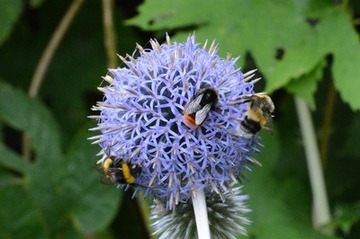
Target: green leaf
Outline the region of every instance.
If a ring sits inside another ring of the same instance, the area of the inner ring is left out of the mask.
[[[59,233],[65,225],[73,227],[79,233],[92,233],[104,229],[110,223],[117,211],[121,191],[114,186],[104,185],[100,183],[99,176],[93,166],[96,161],[95,155],[98,147],[90,144],[87,139],[89,135],[86,128],[81,130],[72,143],[70,143],[71,149],[65,157],[46,165],[42,164],[36,164],[30,174],[31,182],[28,186],[34,200],[47,219],[47,223],[53,233]],[[42,196],[46,193],[47,197]]]
[[[298,3],[295,1],[269,1],[263,0],[255,1],[243,0],[239,1],[235,0],[227,0],[217,5],[215,1],[198,1],[195,3],[190,0],[183,1],[177,0],[170,2],[182,11],[173,11],[171,5],[165,1],[155,0],[151,0],[144,3],[139,9],[140,14],[136,17],[129,20],[129,23],[139,26],[147,30],[167,30],[168,28],[187,27],[194,25],[199,26],[195,33],[201,41],[216,38],[220,45],[220,51],[223,55],[227,52],[231,52],[235,55],[240,54],[244,56],[247,51],[251,52],[255,58],[261,69],[267,75],[272,74],[275,69],[277,61],[275,57],[276,50],[281,47],[287,49],[288,47],[300,45],[304,40],[310,28],[307,23],[305,13],[310,7],[305,4]],[[174,40],[184,39],[184,33]],[[157,18],[161,19],[157,21],[151,20]],[[185,37],[189,34],[185,32]],[[166,15],[169,17],[160,17]]]
[[[4,157],[1,161],[8,167],[15,169],[23,173],[23,179],[22,184],[28,195],[29,200],[32,200],[30,209],[34,211],[33,214],[41,214],[46,218],[45,222],[50,228],[44,226],[44,230],[52,230],[59,227],[63,221],[66,207],[59,205],[64,202],[61,200],[55,200],[59,194],[57,191],[59,185],[57,181],[60,172],[59,167],[62,161],[61,158],[59,138],[55,122],[45,107],[37,99],[32,99],[24,93],[0,81],[0,119],[9,126],[19,130],[23,130],[29,133],[32,145],[35,153],[33,163],[21,162],[22,158],[2,145],[0,151]]]
[[[267,146],[261,150],[261,155],[253,155],[264,165],[260,168],[255,168],[249,177],[249,183],[244,184],[244,190],[250,197],[249,204],[251,209],[250,218],[254,223],[248,227],[250,237],[262,239],[271,239],[275,238],[280,239],[299,239],[308,238],[317,239],[334,238],[336,237],[326,236],[312,229],[311,218],[311,211],[310,200],[306,199],[310,197],[304,189],[301,181],[293,177],[282,178],[277,181],[273,171],[277,168],[276,161],[282,153],[277,135],[264,134],[263,143]]]
[[[0,81],[0,120],[12,127],[19,130],[23,130],[29,133],[31,142],[34,149],[37,162],[47,164],[55,159],[53,157],[59,157],[60,153],[60,139],[56,123],[47,109],[36,99],[32,99],[24,93],[11,87],[11,86]]]
[[[90,136],[87,129],[91,126],[82,129],[79,134],[71,144],[71,149],[65,158],[60,151],[59,137],[56,125],[48,111],[35,99],[30,98],[22,92],[14,89],[10,86],[0,82],[0,120],[15,128],[29,132],[32,144],[36,152],[34,162],[30,163],[26,162],[19,156],[0,143],[0,152],[2,156],[0,162],[8,168],[17,170],[23,174],[24,178],[21,182],[27,192],[31,204],[28,209],[33,215],[39,214],[44,216],[46,227],[52,235],[56,235],[65,225],[72,224],[80,233],[89,233],[104,229],[110,222],[116,213],[121,193],[115,186],[111,187],[101,184],[97,173],[93,166],[96,161],[95,155],[98,147],[92,145],[86,138]]]
[[[359,78],[360,74],[360,51],[359,36],[354,30],[350,16],[341,12],[335,12],[331,22],[328,23],[328,31],[332,33],[332,48],[334,55],[333,74],[336,88],[340,93],[342,99],[350,105],[353,110],[360,110],[360,98],[359,94],[360,90]]]
[[[32,146],[35,152],[35,158],[33,163],[27,163],[18,155],[2,146],[0,150],[4,157],[1,160],[5,166],[22,172],[25,179],[23,183],[26,189],[29,190],[29,196],[33,201],[32,209],[40,213],[44,213],[45,217],[48,218],[47,222],[56,221],[60,221],[63,207],[55,206],[57,203],[61,203],[61,200],[54,203],[49,201],[52,196],[56,196],[56,182],[54,182],[58,175],[58,170],[61,159],[59,137],[55,123],[48,111],[41,104],[38,100],[32,99],[22,92],[13,88],[5,83],[0,82],[0,120],[12,127],[19,130],[23,130],[29,133]],[[44,197],[43,194],[51,195],[50,197]],[[52,225],[57,226],[59,222]]]
[[[27,162],[20,156],[15,153],[11,150],[4,146],[5,145],[0,144],[0,165],[2,165],[9,169],[17,171],[22,173],[29,172],[29,168],[31,165]]]
[[[353,80],[360,78],[360,67],[353,67],[360,64],[360,46],[357,34],[353,28],[349,13],[342,10],[335,5],[325,1],[288,1],[284,0],[272,1],[260,0],[256,1],[244,0],[226,0],[219,4],[213,1],[174,0],[170,2],[158,0],[147,0],[139,9],[140,14],[127,22],[147,30],[168,31],[175,28],[192,29],[190,33],[195,29],[198,40],[203,42],[207,39],[216,39],[220,46],[220,55],[230,51],[235,55],[244,55],[249,51],[267,80],[266,92],[272,92],[290,83],[292,79],[297,79],[314,71],[329,53],[334,55],[334,63],[333,68],[335,83],[344,101],[348,103],[353,109],[360,109],[360,96],[355,95],[360,91],[360,85]],[[190,32],[178,34],[173,40],[183,42]],[[276,53],[281,48],[284,52],[283,59],[276,59]],[[309,23],[311,18],[315,23]]]
[[[191,1],[168,1],[154,0],[152,1],[147,1],[138,9],[141,14],[136,17],[136,18],[126,21],[126,23],[132,25],[136,25],[144,29],[151,30],[156,30],[179,27],[196,24],[201,24],[207,22],[208,18],[205,14],[200,13],[206,13],[212,9],[212,7],[207,7],[210,5],[204,4],[207,1],[201,0],[196,3],[199,5],[203,5],[204,8],[200,11],[196,8],[188,8],[188,6]],[[193,19],[195,15],[199,15],[197,19]]]
[[[22,185],[13,185],[8,187],[0,187],[0,205],[2,205],[0,208],[0,238],[16,238],[20,239],[35,238],[51,238],[43,230],[43,220],[42,216],[39,211],[33,210],[33,206],[31,198],[26,192]],[[4,175],[0,175],[0,182],[4,179]]]
[[[293,94],[303,98],[306,101],[310,108],[314,110],[316,108],[315,103],[314,95],[317,89],[317,87],[318,81],[322,79],[323,69],[326,63],[323,59],[313,71],[289,82],[286,87],[287,91],[288,91]]]
[[[0,45],[7,39],[10,34],[15,23],[20,16],[22,8],[22,2],[24,1],[18,0],[11,0],[13,1],[5,0],[0,0],[0,30]]]
[[[337,206],[336,210],[335,211],[335,218],[331,224],[330,226],[334,228],[340,228],[347,234],[349,233],[352,227],[355,224],[360,221],[360,202],[359,202],[349,205],[343,205]]]
[[[57,122],[62,130],[62,142],[68,142],[81,125],[88,121],[86,117],[89,113],[90,105],[102,98],[102,94],[95,88],[104,81],[100,77],[107,73],[106,58],[103,45],[103,28],[102,21],[94,20],[94,16],[100,17],[99,12],[102,7],[102,1],[87,1],[75,17],[53,58],[41,86],[38,97],[49,105],[49,109],[56,117]],[[64,1],[43,1],[38,9],[28,9],[23,18],[19,19],[18,23],[10,40],[6,42],[0,50],[0,72],[2,78],[23,89],[27,89],[41,55],[50,38],[69,6],[70,2]],[[122,8],[114,14],[114,28],[117,34],[116,38],[121,40],[121,47],[118,47],[118,54],[124,55],[134,51],[135,43],[144,44],[146,38],[140,39],[133,28],[125,27],[121,21],[129,14],[128,10]],[[91,21],[91,28],[87,27]],[[0,12],[3,10],[0,5]],[[91,55],[96,57],[89,57]]]
[[[67,180],[64,183],[65,190],[73,203],[71,210],[71,219],[75,227],[82,233],[87,233],[104,230],[114,218],[120,204],[120,196],[122,196],[122,190],[117,189],[115,185],[106,185],[101,183],[99,175],[95,168],[95,164],[97,160],[96,156],[95,156],[100,147],[91,144],[87,138],[93,135],[88,132],[89,124],[81,130],[79,132],[71,144],[71,149],[65,159],[66,165]]]

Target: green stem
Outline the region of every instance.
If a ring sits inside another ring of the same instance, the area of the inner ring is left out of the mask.
[[[82,4],[85,0],[74,0],[61,20],[44,50],[38,63],[31,81],[28,93],[30,97],[35,97],[37,96],[42,83],[50,64],[57,49],[72,21],[76,15]],[[31,141],[29,135],[24,132],[22,140],[22,153],[25,160],[29,161],[31,157]]]
[[[104,43],[106,52],[107,62],[107,66],[111,68],[113,68],[117,66],[116,43],[116,33],[114,29],[113,18],[113,4],[114,6],[113,0],[104,0],[102,1],[103,5],[103,15],[104,37]]]
[[[76,14],[80,8],[84,0],[74,0],[61,20],[59,24],[55,30],[40,59],[33,76],[31,84],[29,88],[29,96],[33,97],[37,96],[39,90],[45,75],[56,51],[58,47],[69,27]]]
[[[322,164],[324,166],[326,165],[328,156],[330,139],[332,120],[335,107],[336,99],[336,91],[333,82],[331,82],[329,87],[327,101],[324,114],[324,118],[322,128],[322,135],[320,143],[320,152]]]
[[[315,134],[313,123],[311,117],[310,111],[305,101],[301,98],[295,97],[295,103],[303,140],[307,162],[312,191],[313,199],[313,223],[314,227],[320,230],[325,233],[332,233],[329,231],[324,231],[321,227],[329,223],[331,219],[328,201],[324,179],[323,172],[321,165],[320,155],[317,144]]]

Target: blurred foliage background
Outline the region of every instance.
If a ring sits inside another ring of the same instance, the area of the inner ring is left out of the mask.
[[[184,41],[189,34],[196,32],[198,42],[215,39],[219,44],[219,54],[224,57],[230,51],[234,57],[241,55],[239,65],[245,71],[255,68],[264,80],[259,83],[257,91],[268,91],[276,104],[276,115],[271,133],[261,131],[264,147],[255,157],[264,165],[246,173],[249,180],[244,182],[244,191],[250,195],[249,205],[252,210],[249,216],[254,223],[248,227],[250,238],[258,239],[289,238],[360,238],[360,116],[358,111],[360,107],[360,3],[356,0],[228,0],[224,1],[204,0],[173,0],[169,1],[153,0],[137,1],[113,0],[94,1],[74,0],[0,0],[0,238],[151,238],[146,207],[146,203],[131,199],[131,191],[123,192],[114,187],[101,184],[94,168],[99,147],[86,140],[96,133],[87,131],[97,123],[86,118],[93,114],[89,108],[103,97],[97,90],[109,66],[120,64],[106,42],[109,37],[104,29],[110,29],[115,35],[116,44],[114,48],[119,55],[132,54],[137,43],[148,48],[149,38],[156,38],[162,42],[167,31],[174,41]],[[300,129],[294,97],[310,108],[323,170],[317,173],[324,176],[331,218],[325,227],[328,234],[314,229],[313,197],[304,148],[304,141]],[[108,15],[113,26],[104,24],[103,17]],[[112,3],[109,13],[104,6]]]

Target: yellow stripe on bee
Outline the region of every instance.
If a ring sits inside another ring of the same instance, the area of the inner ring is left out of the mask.
[[[122,169],[124,178],[126,182],[126,183],[131,184],[135,182],[135,178],[133,176],[131,172],[131,170],[128,164],[124,162],[122,164]]]
[[[107,158],[107,160],[106,158],[103,164],[103,170],[106,176],[109,177],[110,177],[110,175],[109,168],[113,161],[111,158]]]
[[[249,118],[254,121],[258,123],[261,127],[261,128],[266,124],[266,120],[264,116],[259,112],[254,110],[249,110],[248,113]]]

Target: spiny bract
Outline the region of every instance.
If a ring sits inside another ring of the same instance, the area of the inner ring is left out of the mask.
[[[186,203],[193,193],[198,190],[203,190],[207,193],[216,193],[220,195],[228,191],[229,184],[237,181],[242,169],[247,168],[247,164],[256,162],[250,157],[258,140],[257,136],[248,139],[242,138],[237,129],[248,106],[241,103],[241,96],[254,94],[253,87],[257,79],[252,80],[254,71],[243,74],[236,65],[237,58],[220,58],[217,54],[217,47],[214,42],[207,50],[206,43],[202,48],[195,41],[195,35],[191,35],[185,43],[171,43],[169,36],[166,43],[161,45],[155,40],[150,40],[151,49],[144,49],[137,44],[137,49],[140,55],[135,58],[131,56],[120,57],[126,67],[111,69],[104,79],[110,85],[99,88],[104,94],[104,100],[92,108],[96,111],[100,111],[100,115],[91,117],[98,119],[98,126],[92,130],[99,130],[102,134],[90,138],[102,146],[103,160],[110,155],[121,158],[129,163],[141,165],[142,172],[135,182],[135,195],[140,190],[145,190],[145,196],[150,195],[165,204],[168,210],[180,203]],[[212,88],[217,90],[219,97],[215,109],[210,111],[204,122],[197,128],[192,128],[185,124],[183,114],[184,106],[203,88]]]

